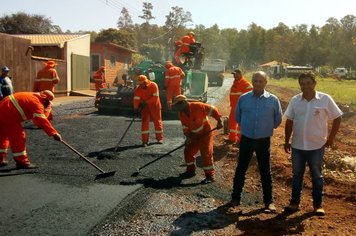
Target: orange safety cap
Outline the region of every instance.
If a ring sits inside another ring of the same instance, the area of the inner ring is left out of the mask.
[[[167,67],[165,68],[169,68],[174,65],[173,64],[171,61],[170,61],[166,61],[165,66]]]
[[[140,84],[146,84],[148,81],[147,77],[144,75],[139,75],[138,78],[138,84],[142,85]]]
[[[173,105],[174,105],[182,101],[186,101],[187,99],[187,97],[183,95],[176,95],[178,96],[174,97],[172,104]]]
[[[48,62],[44,62],[44,64],[45,66],[53,68],[54,67],[58,64],[54,62],[56,61],[50,60],[46,61]]]

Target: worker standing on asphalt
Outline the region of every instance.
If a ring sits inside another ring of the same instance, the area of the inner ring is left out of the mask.
[[[230,92],[230,104],[229,125],[229,135],[227,140],[225,141],[228,143],[239,143],[241,135],[240,134],[240,128],[235,118],[235,112],[239,97],[244,93],[251,91],[253,88],[251,84],[246,80],[239,69],[235,69],[232,73],[234,77],[234,81],[231,87]]]
[[[195,43],[195,36],[194,32],[189,32],[188,34],[184,36],[179,40],[175,42],[176,48],[175,56],[175,60],[178,65],[182,64],[181,59],[180,61],[180,56],[188,53],[191,51],[189,46]],[[186,62],[188,58],[186,56],[184,64]]]
[[[51,124],[46,117],[45,110],[54,98],[54,94],[50,90],[46,90],[39,93],[29,92],[19,92],[8,96],[1,101],[0,106],[0,167],[7,165],[6,156],[9,145],[10,146],[18,169],[32,169],[37,167],[29,162],[26,147],[26,136],[21,122],[31,119],[35,125],[41,128],[46,132],[48,136],[52,136],[56,141],[61,141],[61,136]]]
[[[33,92],[40,92],[46,90],[50,90],[48,91],[54,92],[54,88],[55,84],[58,84],[60,80],[56,71],[55,66],[57,65],[52,59],[44,63],[44,68],[38,71],[36,78],[34,83]]]
[[[217,129],[222,129],[222,124],[221,115],[218,109],[211,105],[200,102],[188,102],[186,97],[183,95],[179,95],[174,98],[173,104],[179,111],[179,118],[182,124],[184,134],[186,138],[186,144],[184,152],[184,156],[186,164],[186,172],[182,174],[182,177],[187,177],[187,178],[195,176],[196,166],[195,156],[199,150],[200,152],[203,163],[203,167],[206,179],[201,182],[203,183],[210,183],[215,181],[215,176],[213,156],[213,138],[212,127],[207,117],[210,116],[217,120]]]
[[[165,72],[165,84],[166,92],[167,106],[168,110],[171,110],[172,104],[172,99],[176,96],[181,94],[181,87],[182,81],[185,76],[185,74],[181,68],[173,65],[171,61],[167,61],[165,65],[167,70]]]
[[[161,144],[163,143],[163,131],[161,111],[161,105],[159,95],[159,90],[157,84],[147,79],[146,75],[138,75],[138,85],[134,92],[134,109],[135,113],[140,112],[142,121],[141,126],[142,142],[142,146],[146,147],[148,145],[149,137],[149,124],[151,118],[153,122],[155,130],[155,135],[158,143]]]
[[[8,74],[9,74],[10,69],[6,66],[5,65],[2,69],[2,72],[0,76],[0,100],[1,100],[5,97],[9,95],[13,94],[14,91],[13,88],[11,79]]]
[[[102,66],[94,73],[93,78],[95,82],[95,88],[97,93],[96,94],[95,103],[95,107],[97,107],[99,102],[99,91],[102,89],[107,88],[107,85],[105,77],[105,68],[106,67]]]

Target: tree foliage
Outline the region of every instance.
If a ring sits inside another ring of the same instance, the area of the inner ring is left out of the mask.
[[[128,10],[124,7],[123,7],[120,14],[117,25],[119,29],[130,30],[132,30],[133,26],[133,23],[131,15],[130,15]]]
[[[152,15],[153,5],[151,3],[147,2],[143,2],[143,15],[139,16],[141,18],[145,20],[145,23],[149,24],[149,21],[156,18]]]
[[[125,30],[121,30],[111,28],[104,30],[100,31],[95,40],[95,42],[110,42],[127,48],[134,49],[137,47],[136,42],[136,40],[133,33],[130,32]]]
[[[10,34],[51,34],[62,33],[61,28],[57,25],[53,25],[51,19],[44,16],[35,14],[31,15],[24,12],[19,12],[14,14],[4,16],[0,18],[0,32]]]

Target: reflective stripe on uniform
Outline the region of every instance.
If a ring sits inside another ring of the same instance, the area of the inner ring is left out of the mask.
[[[229,132],[232,133],[241,133],[239,131],[234,129],[230,129]]]
[[[155,130],[155,133],[163,133],[163,130]]]
[[[195,165],[195,162],[186,162],[187,167],[188,166],[191,165]]]
[[[141,131],[141,134],[149,134],[149,130],[145,131]]]
[[[27,154],[26,149],[25,151],[16,153],[13,153],[14,158],[15,157],[20,156],[26,156]]]
[[[151,95],[159,97],[159,93],[157,92],[158,93],[154,93]]]
[[[213,170],[214,168],[214,166],[206,166],[202,168],[205,170]]]
[[[26,116],[23,110],[13,95],[9,95],[9,97],[11,101],[16,108],[20,114],[22,118],[24,121],[27,120]]]
[[[58,78],[41,78],[39,79],[35,79],[35,82],[41,82],[46,81],[51,82],[55,80],[58,80]]]
[[[196,133],[197,133],[202,130],[203,130],[204,124],[206,121],[207,123],[207,119],[204,119],[202,125],[196,129],[192,130],[191,131],[191,132]]]
[[[142,98],[138,96],[135,96],[134,99],[139,100]]]
[[[215,109],[215,107],[211,105],[210,112],[209,110],[208,116],[212,116],[211,115]]]
[[[9,149],[0,149],[0,153],[7,153],[7,150]]]
[[[34,119],[36,117],[45,118],[46,120],[46,116],[44,114],[34,113],[33,114]]]
[[[241,92],[231,92],[230,95],[241,95],[243,93]]]
[[[167,76],[165,76],[166,79],[170,79],[179,78],[181,77],[181,74],[177,74],[179,75]]]

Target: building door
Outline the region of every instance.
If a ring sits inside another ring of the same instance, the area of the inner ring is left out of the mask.
[[[72,90],[85,90],[90,89],[90,58],[87,56],[72,54],[72,71],[71,75],[72,79]]]

